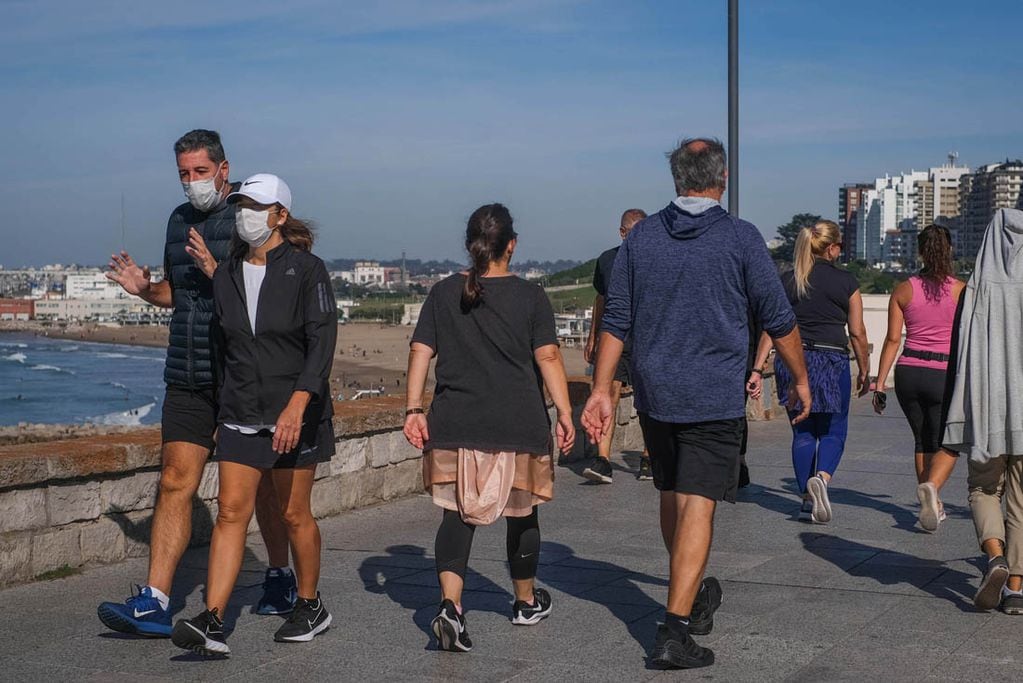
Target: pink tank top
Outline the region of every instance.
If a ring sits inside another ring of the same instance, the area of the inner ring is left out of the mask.
[[[949,277],[939,287],[918,276],[914,276],[909,279],[912,289],[912,299],[903,311],[906,329],[905,348],[948,355],[950,351],[951,337],[956,307],[956,302],[952,295],[955,278]],[[907,356],[903,354],[897,363],[908,366],[922,367],[946,370],[947,361],[926,360]]]

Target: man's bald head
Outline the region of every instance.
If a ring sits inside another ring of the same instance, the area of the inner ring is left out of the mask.
[[[715,138],[688,138],[682,140],[674,151],[668,155],[672,174],[677,194],[684,196],[696,194],[719,194],[724,192],[727,176],[727,163],[726,154],[723,144]]]
[[[641,209],[633,208],[625,211],[622,215],[620,225],[620,234],[623,240],[636,224],[641,220],[647,217],[646,212]]]

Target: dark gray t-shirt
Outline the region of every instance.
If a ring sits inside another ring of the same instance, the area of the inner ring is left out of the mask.
[[[550,423],[546,408],[542,378],[533,356],[534,350],[542,346],[558,343],[551,304],[542,288],[515,276],[481,279],[484,290],[481,304],[467,312],[461,310],[461,295],[467,276],[456,274],[436,283],[424,303],[412,340],[431,347],[437,354],[435,373],[437,384],[428,416],[429,439],[424,448],[496,450],[547,454],[551,452]]]
[[[811,271],[808,280],[809,287],[806,298],[798,299],[794,271],[788,271],[782,275],[782,281],[796,317],[802,340],[844,347],[849,343],[846,331],[849,308],[849,299],[859,288],[859,283],[854,275],[830,262],[818,259]]]

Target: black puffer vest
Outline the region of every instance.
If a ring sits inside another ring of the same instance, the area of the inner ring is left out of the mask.
[[[168,349],[164,377],[166,384],[194,389],[213,387],[215,383],[213,360],[211,325],[214,309],[212,281],[198,268],[186,251],[189,229],[193,227],[203,236],[207,247],[219,264],[228,258],[232,236],[235,229],[235,206],[228,204],[207,214],[197,210],[189,203],[184,203],[175,209],[169,218],[164,256],[164,269],[172,287],[173,312],[170,324]],[[238,188],[236,182],[232,187],[232,191]]]

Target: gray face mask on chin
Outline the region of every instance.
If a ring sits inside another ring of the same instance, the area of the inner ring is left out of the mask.
[[[202,212],[209,212],[222,203],[222,194],[223,186],[218,190],[216,186],[216,179],[223,165],[222,161],[213,176],[207,179],[190,182],[183,182],[182,186],[186,197],[193,207]]]

